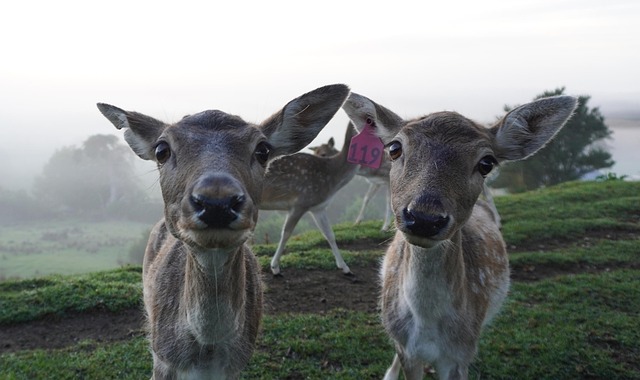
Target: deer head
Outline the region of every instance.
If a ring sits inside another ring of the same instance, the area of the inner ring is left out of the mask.
[[[350,90],[344,85],[332,85],[317,89],[292,100],[278,112],[260,124],[247,123],[239,117],[215,110],[206,111],[185,117],[175,124],[168,124],[137,112],[131,112],[106,104],[97,104],[100,111],[119,129],[125,129],[125,139],[135,153],[143,159],[155,161],[158,167],[163,198],[165,205],[165,217],[168,228],[175,237],[191,246],[205,249],[235,247],[247,240],[255,226],[265,170],[270,161],[279,156],[294,153],[310,143],[341,106]]]

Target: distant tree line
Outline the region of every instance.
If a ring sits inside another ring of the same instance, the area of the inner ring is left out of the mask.
[[[92,219],[123,219],[141,221],[158,220],[162,212],[162,204],[157,200],[150,199],[142,189],[134,174],[133,165],[134,156],[129,147],[120,142],[115,135],[95,135],[88,138],[80,147],[72,146],[64,147],[56,151],[45,165],[41,174],[35,180],[31,194],[25,191],[11,191],[0,188],[0,223],[27,222],[62,217],[76,217]]]

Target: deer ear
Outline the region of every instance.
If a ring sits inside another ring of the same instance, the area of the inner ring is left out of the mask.
[[[134,152],[143,159],[148,160],[154,160],[153,148],[158,138],[167,126],[166,124],[151,117],[135,112],[129,112],[108,104],[98,103],[97,106],[101,113],[118,129],[124,129],[124,134],[125,140]]]
[[[373,123],[376,135],[381,138],[385,144],[391,141],[397,134],[405,124],[404,120],[396,114],[390,110],[361,95],[352,92],[343,106],[343,108],[358,131],[361,131],[367,123]]]
[[[349,93],[349,88],[345,85],[337,84],[322,87],[301,96],[291,101],[281,110],[263,122],[260,126],[273,148],[271,157],[295,153],[309,144],[332,118],[342,105]]]
[[[499,159],[508,160],[517,160],[524,159],[534,154],[551,140],[571,116],[577,105],[577,99],[570,96],[555,96],[541,99],[518,107],[508,113],[492,130],[495,135],[496,146],[495,150]]]

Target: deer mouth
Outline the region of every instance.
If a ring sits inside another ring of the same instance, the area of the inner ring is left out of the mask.
[[[203,248],[231,248],[239,246],[243,244],[252,236],[255,223],[251,223],[246,220],[223,227],[216,227],[202,226],[202,223],[194,218],[187,218],[183,223],[179,223],[178,228],[182,240]]]
[[[231,221],[226,214],[217,217],[209,213],[205,221],[201,212],[191,210],[183,212],[187,210],[175,210],[177,214],[175,220],[177,220],[176,227],[178,238],[184,241],[189,245],[204,248],[231,248],[239,246],[243,244],[252,236],[256,223],[257,218],[253,218],[252,208],[244,207]]]

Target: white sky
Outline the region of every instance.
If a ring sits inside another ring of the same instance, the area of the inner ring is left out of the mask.
[[[591,94],[590,106],[600,106],[604,113],[623,107],[640,108],[640,2],[636,0],[412,1],[210,1],[53,1],[5,1],[0,10],[0,187],[30,187],[24,173],[38,172],[54,151],[61,146],[78,144],[95,133],[118,133],[96,109],[95,102],[107,102],[128,110],[136,110],[166,121],[176,121],[186,114],[208,109],[220,109],[257,123],[296,96],[325,84],[342,83],[407,117],[445,109],[458,111],[479,121],[492,121],[504,105],[524,103],[543,91],[565,86],[569,95]],[[315,142],[323,142],[334,134],[341,143],[347,117],[341,112]]]

